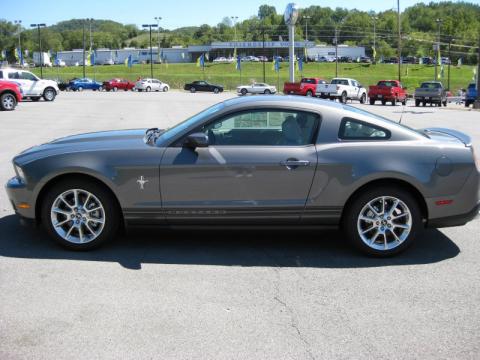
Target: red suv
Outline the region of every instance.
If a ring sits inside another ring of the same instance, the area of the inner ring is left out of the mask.
[[[124,90],[125,91],[131,90],[135,87],[135,83],[127,80],[125,79],[111,79],[111,80],[103,82],[103,86],[105,90],[110,91]]]
[[[0,80],[0,109],[2,110],[9,111],[14,110],[18,102],[22,101],[22,95],[20,86],[13,82]]]

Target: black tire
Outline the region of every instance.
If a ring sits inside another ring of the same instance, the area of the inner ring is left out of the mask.
[[[308,97],[312,97],[313,96],[313,92],[310,90],[309,89],[306,93],[307,98]]]
[[[196,92],[196,88],[195,87],[191,87],[190,90],[191,93],[195,93]]]
[[[41,206],[41,221],[43,226],[52,239],[64,247],[71,250],[80,251],[89,250],[98,247],[104,243],[114,238],[118,231],[122,222],[121,215],[115,200],[107,189],[103,186],[93,181],[86,179],[66,179],[56,184],[48,190],[43,199]],[[51,219],[51,209],[56,198],[70,189],[80,189],[85,190],[92,194],[100,200],[105,212],[105,224],[99,235],[93,241],[80,244],[71,242],[64,239],[57,233]]]
[[[471,102],[466,100],[465,103],[465,107],[469,107],[471,103],[469,103]]]
[[[419,101],[421,100],[415,100],[415,106],[418,107],[419,107],[421,102]]]
[[[7,92],[3,93],[0,97],[0,109],[4,111],[10,111],[14,110],[17,105],[17,100],[14,94]]]
[[[381,103],[384,107],[386,105],[386,101],[384,100],[382,100]]]
[[[244,88],[242,90],[241,88],[241,93],[244,97],[246,95],[248,91],[246,91],[248,90]]]
[[[341,94],[340,101],[341,103],[346,104],[347,102],[347,96],[346,92],[344,92]]]
[[[443,106],[446,107],[447,107],[447,101],[446,99],[443,103]]]
[[[218,88],[214,88],[213,92],[216,94],[218,94],[220,92]]]
[[[45,89],[43,93],[43,97],[45,101],[54,101],[57,94],[56,93],[55,89],[51,88],[53,87],[49,87]]]
[[[146,87],[145,91],[148,92],[152,91],[151,90],[151,87],[147,86],[149,87]]]
[[[265,95],[270,95],[271,93],[272,92],[268,89],[267,88],[264,92]]]
[[[366,102],[366,94],[364,94],[366,93],[362,94],[360,98],[360,102],[361,104],[365,104]]]
[[[422,229],[422,217],[419,205],[414,197],[406,189],[382,186],[368,188],[354,197],[350,202],[342,220],[342,225],[348,239],[354,247],[366,254],[378,257],[388,257],[399,253],[411,246]],[[360,213],[364,207],[371,201],[382,196],[387,196],[396,198],[402,201],[407,207],[410,212],[411,226],[410,231],[406,239],[397,246],[387,250],[383,250],[375,249],[366,244],[362,239],[357,228],[357,223]]]
[[[168,87],[166,86],[164,87],[163,87],[162,91],[164,92],[168,92]]]
[[[407,102],[407,100],[405,99],[400,103],[404,106],[405,106]]]
[[[393,98],[391,102],[392,107],[393,106],[396,106],[396,98]]]
[[[425,107],[426,107],[426,102],[424,102],[426,101],[422,102],[422,106]]]
[[[375,99],[374,98],[370,98],[369,100],[369,104],[372,105],[376,104],[375,103]]]

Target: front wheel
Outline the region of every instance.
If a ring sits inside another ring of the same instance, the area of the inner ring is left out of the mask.
[[[72,180],[61,181],[49,190],[44,198],[41,209],[42,223],[49,235],[57,242],[63,246],[72,250],[87,250],[97,247],[106,241],[114,238],[120,223],[120,214],[111,193],[104,187],[94,182],[87,180]]]
[[[310,90],[309,89],[306,93],[307,98],[308,97],[312,97],[313,96],[313,92]]]
[[[446,99],[443,103],[443,106],[446,107],[447,107],[447,101]]]
[[[396,102],[397,102],[396,98],[393,98],[391,102],[391,103],[392,106],[396,106]]]
[[[265,95],[270,95],[271,93],[272,92],[268,89],[267,88],[264,92]]]
[[[349,239],[356,248],[367,254],[382,257],[393,255],[402,252],[413,243],[421,228],[422,218],[418,203],[412,195],[406,190],[387,187],[369,188],[354,198],[347,209],[343,221],[344,228]]]
[[[14,110],[17,104],[17,101],[16,96],[10,93],[5,93],[0,96],[0,109],[6,111],[10,111]]]
[[[191,93],[195,93],[196,91],[195,87],[191,87],[190,90]]]
[[[43,97],[45,101],[53,101],[55,99],[56,95],[56,91],[52,88],[47,88],[44,90]]]
[[[375,103],[375,99],[374,98],[370,98],[369,101],[370,105],[374,105]]]
[[[415,106],[418,107],[419,107],[421,102],[419,101],[421,100],[415,100]]]
[[[147,87],[145,90],[147,91],[145,92],[150,92],[151,91],[151,87]]]
[[[163,89],[163,92],[168,92],[168,87],[165,86]]]
[[[218,88],[214,88],[213,92],[216,94],[220,93],[219,92],[219,89]]]
[[[241,91],[241,93],[244,97],[247,93],[247,89],[243,88]]]
[[[360,102],[361,104],[365,104],[366,102],[366,94],[362,94],[362,96],[360,98]]]

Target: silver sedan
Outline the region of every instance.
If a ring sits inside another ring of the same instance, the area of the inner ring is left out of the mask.
[[[265,95],[275,94],[277,91],[276,87],[274,86],[263,83],[254,83],[250,85],[241,85],[237,87],[237,93],[244,96],[244,95],[251,94],[267,94]]]

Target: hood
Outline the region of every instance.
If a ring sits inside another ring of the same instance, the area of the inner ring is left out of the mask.
[[[108,131],[80,134],[57,139],[47,143],[29,148],[18,155],[14,159],[15,162],[21,165],[38,159],[61,154],[92,151],[111,150],[133,150],[150,146],[144,143],[144,137],[146,129],[133,129],[131,130],[124,130]]]

